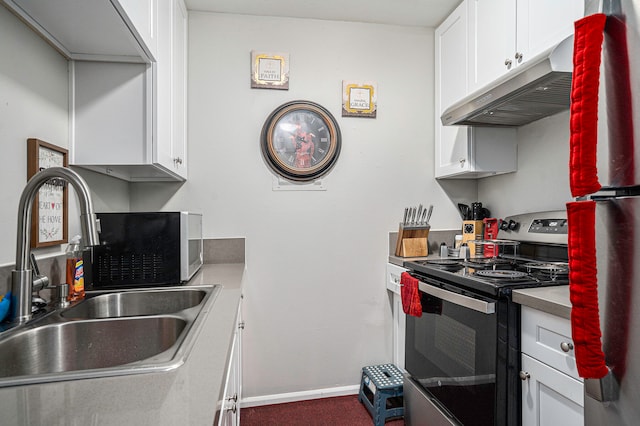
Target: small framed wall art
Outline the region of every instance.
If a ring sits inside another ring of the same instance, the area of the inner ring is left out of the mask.
[[[285,53],[263,53],[255,51],[251,51],[251,88],[258,88],[289,90],[289,54]]]
[[[316,103],[308,101],[299,100],[285,103],[274,110],[268,117],[263,126],[261,134],[261,150],[268,165],[279,175],[292,181],[305,182],[312,181],[328,173],[335,164],[341,149],[341,135],[339,127],[335,119],[328,110]]]
[[[31,235],[31,248],[50,246],[68,242],[68,187],[63,181],[52,180],[44,184],[36,195],[32,212]],[[68,166],[67,150],[57,146],[38,139],[27,139],[27,178],[29,179],[42,170],[52,167],[64,167]]]
[[[376,118],[377,112],[377,83],[373,82],[360,82],[343,80],[342,113],[342,117],[359,117]]]

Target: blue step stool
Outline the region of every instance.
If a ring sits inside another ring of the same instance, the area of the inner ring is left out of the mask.
[[[381,364],[383,365],[367,366],[362,368],[362,377],[358,399],[367,408],[373,419],[375,426],[383,426],[389,418],[404,416],[403,395],[403,376],[400,370],[393,364]]]

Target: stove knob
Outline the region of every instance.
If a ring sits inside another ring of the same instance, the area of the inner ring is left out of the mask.
[[[508,222],[502,219],[500,219],[500,226],[499,224],[500,229],[504,231],[508,230]]]
[[[519,226],[519,223],[515,222],[514,220],[510,220],[508,224],[508,229],[511,230],[517,230]]]

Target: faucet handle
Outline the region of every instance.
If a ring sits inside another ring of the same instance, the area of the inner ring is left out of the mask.
[[[33,272],[34,270],[35,275],[40,275],[39,268],[34,254],[31,251],[30,256],[30,261]]]
[[[30,260],[32,269],[33,283],[33,291],[38,291],[43,289],[49,285],[49,278],[46,276],[40,274],[39,268],[35,257],[32,251],[30,254]]]

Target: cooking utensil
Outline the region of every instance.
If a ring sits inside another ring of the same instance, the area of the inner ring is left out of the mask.
[[[426,218],[426,220],[425,224],[429,224],[430,219],[433,209],[433,205],[430,205],[428,211]]]
[[[405,206],[404,213],[402,224],[405,225],[407,224],[408,216],[409,212],[409,208]]]
[[[471,204],[472,216],[472,220],[481,220],[483,219],[482,215],[482,211],[483,207],[481,202],[475,202]]]
[[[458,208],[460,213],[463,220],[471,220],[471,210],[469,206],[465,204],[459,203],[458,204]]]

